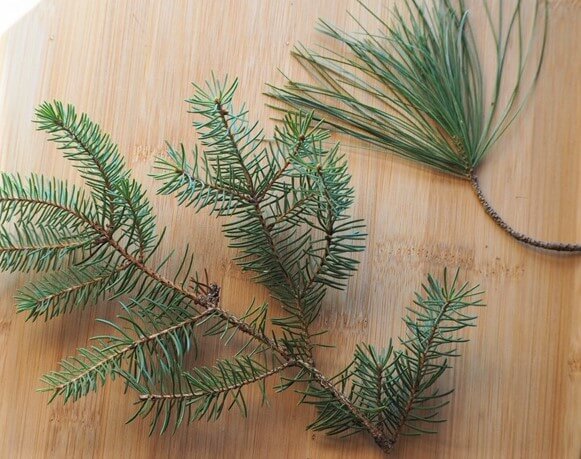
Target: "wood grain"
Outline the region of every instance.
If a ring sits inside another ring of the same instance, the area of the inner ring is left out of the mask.
[[[350,358],[356,342],[365,341],[380,346],[402,331],[401,315],[427,272],[440,273],[445,266],[462,268],[463,277],[484,286],[488,307],[481,312],[478,328],[469,331],[470,343],[445,382],[457,388],[438,436],[403,439],[393,457],[429,458],[581,458],[581,258],[545,254],[520,245],[503,233],[482,211],[468,184],[421,168],[346,138],[340,140],[348,156],[357,196],[355,213],[369,224],[368,250],[360,257],[362,264],[346,293],[329,294],[320,323],[332,330],[329,339],[338,345],[317,355],[325,371],[333,373]],[[69,166],[31,123],[35,106],[47,98],[72,102],[112,134],[134,172],[151,189],[159,219],[171,229],[164,249],[191,244],[197,252],[196,267],[207,267],[213,279],[223,286],[226,304],[241,312],[253,298],[264,299],[268,296],[237,269],[215,219],[176,208],[174,200],[154,197],[152,180],[147,176],[154,156],[163,150],[164,141],[194,143],[184,99],[191,94],[190,81],[202,82],[212,71],[241,77],[240,100],[246,100],[254,117],[263,121],[268,133],[274,128],[262,94],[265,82],[282,82],[277,67],[298,77],[301,71],[288,55],[293,44],[321,42],[313,27],[318,16],[352,29],[346,9],[367,21],[356,1],[162,1],[46,0],[0,38],[0,170],[24,173],[33,171],[79,181]],[[194,457],[265,458],[369,458],[381,456],[370,438],[331,439],[304,430],[314,413],[307,407],[297,407],[297,395],[273,396],[269,407],[260,408],[258,394],[251,395],[249,419],[230,413],[217,423],[198,423],[171,435],[148,437],[146,421],[123,426],[133,411],[132,401],[117,383],[75,404],[47,403],[47,395],[36,393],[39,377],[101,330],[93,319],[115,315],[116,304],[100,305],[46,323],[28,323],[13,311],[14,291],[33,275],[0,275],[0,458],[114,458]],[[581,241],[581,4],[574,0],[552,0],[548,54],[539,85],[530,104],[481,169],[482,186],[501,214],[518,229],[540,238],[563,241]],[[206,364],[225,351],[215,342],[207,341],[203,353]],[[368,5],[375,10],[389,6],[389,1],[369,0]]]

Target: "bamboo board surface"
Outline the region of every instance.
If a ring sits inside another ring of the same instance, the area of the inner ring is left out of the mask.
[[[545,254],[520,245],[503,233],[482,211],[468,184],[411,164],[343,137],[356,191],[355,216],[365,218],[369,229],[368,249],[360,258],[361,264],[346,293],[329,293],[320,322],[332,331],[327,338],[337,348],[318,352],[317,358],[326,373],[332,374],[349,360],[356,343],[363,341],[382,346],[403,330],[400,318],[428,271],[440,275],[445,266],[462,268],[462,278],[483,285],[488,307],[480,311],[478,327],[469,331],[470,342],[443,383],[457,387],[438,435],[402,440],[393,456],[404,458],[581,458],[581,258]],[[369,19],[354,0],[172,1],[46,0],[0,38],[0,170],[26,174],[33,171],[78,182],[71,168],[30,122],[36,105],[47,98],[72,102],[112,134],[135,174],[149,187],[160,222],[169,228],[165,249],[191,244],[197,254],[196,268],[207,268],[212,279],[223,287],[224,304],[241,313],[253,299],[266,300],[266,292],[240,273],[214,218],[177,208],[173,199],[154,197],[152,180],[148,177],[154,156],[162,152],[165,142],[193,144],[191,120],[182,101],[192,93],[190,81],[201,82],[213,72],[240,77],[239,101],[247,101],[252,115],[273,132],[263,83],[283,81],[276,68],[298,77],[302,71],[288,55],[294,43],[321,43],[313,28],[319,16],[352,30],[346,9],[365,22]],[[93,319],[114,316],[117,304],[104,304],[45,323],[27,323],[13,309],[13,295],[33,275],[1,274],[0,279],[0,458],[156,458],[160,457],[299,458],[365,458],[382,457],[372,441],[363,435],[340,440],[304,431],[313,414],[311,407],[297,407],[298,395],[271,395],[270,406],[260,408],[260,395],[252,391],[248,420],[233,412],[214,423],[198,423],[170,435],[148,437],[147,421],[123,425],[133,412],[132,396],[124,396],[118,382],[74,404],[47,403],[48,395],[36,393],[40,376],[103,330]],[[552,0],[547,58],[536,93],[523,114],[491,154],[480,171],[483,188],[500,213],[519,230],[547,240],[581,241],[581,3],[574,0]],[[204,341],[202,361],[207,364],[224,350],[214,341]],[[368,0],[374,10],[389,6],[389,1]]]

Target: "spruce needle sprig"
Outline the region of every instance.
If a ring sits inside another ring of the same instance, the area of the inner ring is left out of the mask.
[[[194,251],[188,246],[178,254],[160,255],[164,231],[158,231],[154,210],[143,187],[133,178],[115,144],[86,114],[78,115],[72,105],[46,101],[36,110],[37,127],[46,132],[84,179],[88,192],[64,182],[33,175],[27,179],[7,172],[0,175],[0,270],[50,272],[26,285],[16,295],[16,309],[30,320],[45,320],[110,299],[118,298],[121,308],[115,320],[99,320],[111,331],[99,336],[42,378],[43,388],[54,399],[73,402],[101,388],[109,381],[119,377],[132,392],[137,392],[137,409],[132,419],[149,417],[152,431],[166,431],[196,420],[215,420],[233,408],[247,415],[246,392],[254,385],[267,400],[267,381],[278,378],[275,389],[278,393],[293,388],[302,395],[302,402],[317,406],[317,417],[309,428],[335,434],[366,432],[388,453],[401,435],[432,431],[449,391],[441,392],[438,382],[463,339],[459,332],[477,319],[466,310],[481,305],[479,290],[444,274],[442,282],[430,275],[404,321],[408,331],[397,350],[390,342],[384,352],[365,344],[358,345],[352,362],[334,378],[323,375],[314,359],[323,356],[322,330],[315,328],[327,288],[342,289],[358,265],[353,255],[364,249],[364,223],[349,216],[354,194],[346,164],[337,146],[327,146],[328,134],[310,113],[289,114],[275,131],[274,142],[265,142],[257,123],[249,122],[246,108],[237,109],[232,101],[239,82],[212,78],[204,87],[198,86],[189,102],[200,144],[190,155],[183,146],[168,146],[167,154],[156,160],[154,175],[161,194],[175,196],[181,205],[226,218],[223,234],[238,251],[237,265],[253,274],[255,281],[266,286],[279,306],[273,315],[268,304],[252,303],[243,315],[235,315],[223,302],[220,286],[193,271]],[[235,347],[235,355],[219,359],[211,366],[199,366],[187,355],[203,352],[203,337],[213,337]]]
[[[538,79],[545,52],[547,35],[548,7],[543,0],[528,3],[517,0],[511,9],[501,0],[494,9],[487,0],[482,3],[494,44],[495,68],[490,79],[486,77],[476,38],[471,25],[472,12],[463,0],[439,0],[433,1],[405,0],[401,8],[394,7],[386,20],[360,2],[361,7],[377,22],[377,31],[365,26],[351,15],[360,29],[354,33],[346,32],[321,19],[318,29],[347,51],[342,53],[326,48],[316,51],[300,45],[292,53],[312,76],[314,83],[304,83],[288,78],[284,87],[269,86],[269,95],[295,109],[315,111],[314,119],[325,120],[326,126],[442,172],[468,181],[486,213],[507,233],[520,242],[542,249],[565,252],[581,252],[580,244],[541,241],[515,230],[489,203],[479,183],[477,171],[487,154],[523,109]],[[524,20],[528,10],[532,16],[531,21]]]

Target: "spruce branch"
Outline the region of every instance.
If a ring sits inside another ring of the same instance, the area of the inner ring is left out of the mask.
[[[180,392],[174,390],[170,393],[147,393],[147,388],[139,397],[140,406],[136,415],[152,415],[153,419],[151,425],[152,430],[160,423],[162,433],[170,425],[172,412],[178,411],[175,422],[176,429],[183,421],[187,411],[187,422],[204,419],[215,420],[219,418],[225,408],[229,410],[234,407],[238,408],[243,416],[247,416],[247,407],[243,391],[246,386],[258,383],[263,393],[263,401],[266,400],[264,381],[273,376],[294,365],[295,361],[289,360],[271,368],[264,365],[254,358],[246,356],[218,361],[213,368],[201,367],[196,368],[191,372],[182,373],[182,385],[188,391]]]
[[[225,225],[225,233],[232,241],[231,246],[244,252],[237,260],[243,269],[255,272],[257,281],[266,285],[291,314],[275,322],[287,331],[287,345],[302,344],[306,360],[312,360],[312,346],[309,326],[317,317],[325,283],[337,286],[355,269],[355,263],[345,255],[363,248],[353,243],[364,236],[357,232],[361,226],[358,222],[347,223],[344,212],[352,200],[352,190],[348,185],[349,178],[345,164],[335,148],[327,151],[321,143],[329,136],[311,123],[311,115],[289,116],[275,133],[275,148],[269,150],[263,146],[263,136],[256,123],[248,122],[245,108],[236,111],[232,101],[238,82],[234,81],[231,85],[214,79],[204,88],[197,86],[195,95],[189,101],[192,113],[203,120],[194,122],[204,148],[201,161],[199,152],[194,150],[194,165],[187,164],[183,147],[179,156],[170,145],[167,159],[158,160],[159,173],[154,176],[163,182],[160,193],[176,193],[181,204],[192,205],[199,209],[211,204],[213,210],[219,208],[218,215],[236,215],[236,221]],[[205,193],[202,204],[202,191],[209,184],[219,184],[222,189],[219,193]],[[335,282],[324,276],[326,272],[333,272]],[[335,231],[334,224],[339,221],[343,222],[339,230]],[[323,236],[314,240],[317,231]],[[223,211],[225,201],[227,211]]]
[[[292,54],[312,75],[313,83],[301,82],[288,78],[284,87],[269,86],[269,95],[295,110],[315,110],[314,119],[323,121],[326,126],[432,168],[468,181],[484,209],[497,225],[518,241],[537,248],[563,252],[581,252],[581,245],[542,241],[523,234],[512,227],[486,200],[476,177],[476,171],[488,153],[526,105],[539,77],[547,38],[548,8],[544,0],[536,0],[533,5],[526,5],[533,13],[530,22],[525,21],[525,3],[519,0],[509,9],[502,1],[493,9],[487,0],[483,4],[486,20],[493,37],[496,60],[492,78],[487,80],[471,24],[472,13],[464,1],[438,0],[434,2],[407,0],[402,8],[393,8],[388,21],[360,2],[364,10],[376,21],[377,30],[368,29],[353,17],[359,31],[355,33],[346,32],[321,19],[318,30],[348,50],[343,54],[324,48],[319,51],[298,45]],[[512,76],[507,69],[508,60],[517,68]]]
[[[305,401],[317,405],[320,414],[310,428],[326,432],[332,435],[341,434],[354,430],[368,430],[382,449],[389,453],[401,434],[433,433],[428,426],[442,421],[437,418],[439,411],[446,403],[440,402],[452,392],[440,392],[434,385],[449,367],[448,360],[459,356],[456,346],[467,340],[457,335],[462,328],[474,326],[475,317],[464,312],[467,308],[481,306],[481,292],[467,284],[458,285],[457,274],[450,284],[445,271],[443,284],[431,276],[423,287],[424,295],[418,294],[408,316],[404,320],[409,333],[401,340],[402,350],[394,351],[391,344],[382,352],[377,352],[373,346],[358,346],[353,362],[332,380],[333,386],[346,396],[349,404],[331,391],[329,387],[308,387],[304,393]]]
[[[223,304],[220,287],[192,270],[194,253],[188,245],[178,256],[172,253],[154,262],[165,233],[158,233],[155,215],[144,188],[133,179],[115,145],[87,115],[77,116],[74,108],[57,102],[41,104],[36,114],[40,129],[47,131],[84,178],[90,194],[64,183],[34,175],[27,179],[3,173],[0,182],[0,270],[54,270],[23,287],[16,296],[17,310],[28,314],[28,319],[49,319],[103,300],[120,299],[123,311],[113,320],[100,320],[113,332],[93,338],[95,345],[81,349],[41,379],[52,398],[75,401],[118,377],[138,395],[136,417],[149,417],[152,430],[163,431],[196,420],[217,418],[236,406],[244,416],[247,412],[246,392],[256,386],[266,401],[266,380],[278,377],[277,393],[293,388],[303,395],[302,402],[316,404],[319,413],[310,428],[333,434],[368,432],[386,453],[402,433],[417,431],[435,418],[424,410],[440,410],[429,404],[443,396],[434,387],[448,366],[445,360],[457,355],[450,347],[463,341],[455,334],[475,320],[462,310],[479,304],[475,290],[444,279],[443,285],[430,276],[423,295],[416,298],[416,309],[405,320],[409,331],[398,352],[390,345],[382,353],[365,344],[357,347],[352,365],[331,379],[318,370],[314,358],[321,330],[314,330],[327,288],[342,289],[358,266],[352,255],[364,249],[364,223],[349,216],[354,197],[346,164],[337,146],[327,147],[328,134],[310,113],[289,114],[275,131],[274,142],[266,146],[258,124],[249,122],[245,108],[236,109],[232,100],[238,83],[212,79],[205,88],[197,87],[190,102],[200,143],[190,158],[183,147],[168,146],[167,156],[157,159],[155,175],[161,194],[176,196],[180,204],[229,218],[223,227],[231,246],[239,250],[238,264],[268,289],[281,306],[274,318],[268,305],[252,303],[240,317]],[[237,348],[234,356],[219,360],[211,367],[198,366],[185,357],[203,347],[200,337],[215,338]],[[178,267],[169,269],[173,259]]]
[[[87,219],[96,219],[96,208],[85,196],[84,191],[74,187],[67,187],[66,183],[55,179],[49,180],[44,177],[33,174],[29,178],[24,179],[18,175],[0,173],[0,220],[2,224],[12,221],[23,224],[36,224],[40,222],[50,222],[55,226],[61,226],[74,231],[88,230]]]
[[[33,270],[41,271],[58,268],[64,261],[75,253],[88,248],[92,241],[92,235],[72,234],[63,228],[56,228],[49,226],[39,228],[31,231],[28,225],[14,225],[12,233],[0,228],[0,266],[5,269],[25,271]]]
[[[123,162],[116,145],[112,143],[108,135],[102,133],[98,125],[94,123],[84,114],[79,118],[74,107],[70,105],[66,106],[56,100],[53,104],[46,102],[39,106],[36,112],[36,120],[39,129],[45,131],[51,135],[50,140],[57,143],[63,151],[66,158],[70,159],[92,190],[94,199],[103,203],[101,209],[103,221],[107,221],[110,229],[115,225],[114,214],[115,208],[112,195],[115,184],[124,179],[127,174],[124,170]]]
[[[195,325],[213,314],[214,310],[209,308],[201,313],[190,317],[178,323],[159,330],[161,319],[157,317],[154,325],[156,330],[146,330],[136,320],[134,312],[127,310],[127,316],[117,316],[120,320],[129,324],[131,329],[126,330],[111,322],[107,323],[118,332],[118,336],[101,336],[97,338],[99,346],[78,350],[81,357],[75,357],[61,362],[61,371],[48,373],[42,379],[48,386],[41,390],[52,391],[52,398],[63,396],[65,402],[69,399],[76,400],[91,391],[97,391],[97,383],[104,384],[107,377],[113,378],[119,373],[136,385],[143,377],[152,378],[147,355],[155,355],[158,365],[163,368],[174,365],[173,359],[182,357],[191,345],[192,338],[191,331]],[[124,360],[134,373],[130,378],[121,365]]]
[[[72,310],[75,306],[82,307],[89,303],[94,303],[109,290],[113,289],[116,282],[121,279],[120,275],[131,265],[126,263],[113,268],[107,265],[70,266],[56,273],[50,273],[39,281],[34,281],[21,288],[15,298],[17,311],[28,313],[28,319],[36,320],[40,317],[50,319]]]

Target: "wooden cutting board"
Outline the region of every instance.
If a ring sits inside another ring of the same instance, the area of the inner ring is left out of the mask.
[[[405,458],[581,458],[581,258],[542,253],[518,244],[494,225],[481,209],[467,184],[409,163],[346,138],[339,138],[348,157],[357,197],[355,213],[369,225],[368,249],[361,257],[361,267],[345,293],[328,295],[320,323],[331,330],[329,338],[337,348],[318,352],[318,360],[331,375],[349,360],[356,343],[363,341],[381,346],[403,330],[400,318],[428,271],[440,275],[445,266],[462,268],[462,278],[483,285],[488,307],[481,311],[478,327],[466,333],[471,341],[441,387],[457,387],[438,435],[402,440],[393,456]],[[183,100],[192,94],[191,81],[202,82],[211,72],[241,77],[240,101],[247,101],[253,117],[262,120],[268,134],[273,131],[272,112],[265,108],[265,82],[283,82],[276,68],[298,77],[302,71],[288,55],[294,43],[322,43],[314,28],[318,16],[352,30],[346,9],[366,23],[369,19],[354,0],[170,1],[46,0],[0,38],[0,170],[26,174],[32,171],[78,181],[71,168],[31,123],[35,106],[45,99],[61,99],[91,114],[118,143],[136,176],[149,186],[160,221],[170,227],[165,249],[191,244],[197,253],[196,268],[207,268],[213,279],[223,286],[225,304],[240,313],[254,297],[265,300],[267,294],[238,271],[215,219],[177,208],[173,199],[154,197],[152,180],[148,177],[154,156],[163,151],[164,141],[194,143],[190,118]],[[103,330],[93,319],[114,316],[117,304],[98,305],[46,323],[27,323],[14,310],[12,298],[18,288],[33,275],[0,275],[0,456],[4,458],[156,458],[160,457],[273,458],[365,458],[382,457],[371,440],[363,435],[339,440],[304,431],[313,414],[311,407],[297,407],[298,395],[271,395],[270,406],[260,407],[259,393],[251,393],[248,420],[233,412],[214,423],[198,423],[170,435],[148,437],[147,421],[123,425],[133,412],[133,395],[124,396],[118,382],[74,404],[47,403],[48,395],[36,393],[40,376]],[[581,3],[575,0],[550,0],[550,27],[547,57],[536,94],[520,118],[490,155],[481,172],[483,188],[500,213],[519,230],[543,239],[581,242]],[[224,351],[218,343],[207,341],[201,361],[209,363]],[[365,1],[376,12],[391,5],[389,1]],[[485,18],[473,17],[477,28]]]

